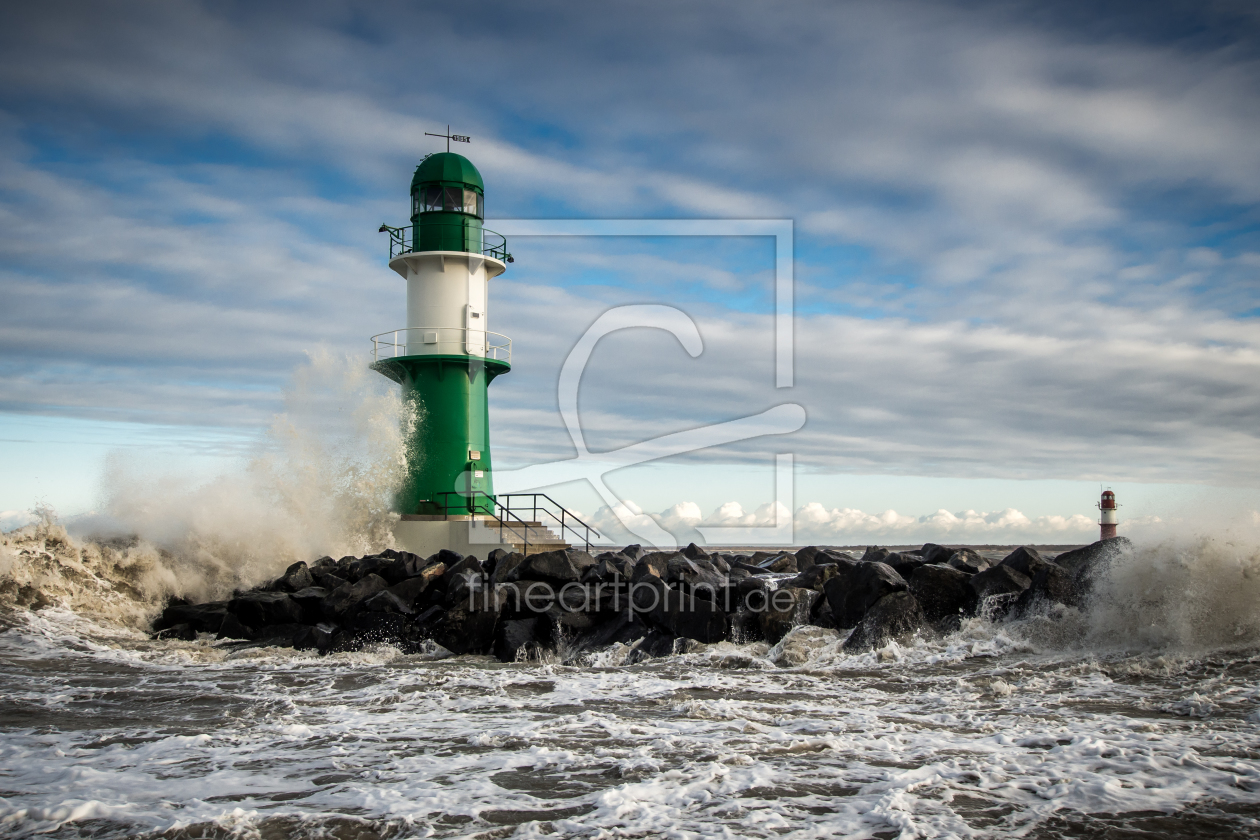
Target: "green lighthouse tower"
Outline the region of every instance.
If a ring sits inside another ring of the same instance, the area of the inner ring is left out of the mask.
[[[407,327],[373,336],[373,369],[401,384],[405,401],[415,409],[415,422],[407,441],[408,471],[395,497],[396,511],[408,519],[446,518],[453,514],[494,516],[495,510],[487,408],[487,385],[511,368],[511,340],[488,329],[488,282],[503,273],[512,260],[503,237],[484,229],[484,184],[480,173],[466,157],[448,151],[427,156],[415,171],[411,184],[411,225],[379,228],[390,235],[390,267],[407,281]]]

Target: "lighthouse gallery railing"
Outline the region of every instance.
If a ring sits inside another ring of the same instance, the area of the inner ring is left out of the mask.
[[[489,359],[511,363],[511,338],[495,332],[462,328],[436,328],[402,328],[372,336],[374,362],[411,355],[439,354],[444,351],[479,356]]]
[[[506,262],[514,262],[513,257],[507,249],[506,237],[488,229],[481,228],[480,252],[484,255]],[[390,259],[413,251],[412,226],[394,227],[382,224],[378,231],[390,233]],[[468,227],[458,223],[441,223],[427,222],[425,226],[455,229],[464,232],[460,235],[467,235]]]

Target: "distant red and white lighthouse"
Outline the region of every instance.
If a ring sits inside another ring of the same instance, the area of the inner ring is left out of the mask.
[[[1100,539],[1104,540],[1113,538],[1117,536],[1117,505],[1114,492],[1107,490],[1102,493],[1098,506],[1101,512],[1101,517],[1100,521],[1101,531]]]

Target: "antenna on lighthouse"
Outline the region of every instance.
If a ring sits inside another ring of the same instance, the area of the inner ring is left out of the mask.
[[[470,143],[471,139],[470,136],[450,133],[450,127],[448,123],[446,134],[425,132],[426,136],[444,137],[447,141],[447,152],[450,152],[450,141]]]

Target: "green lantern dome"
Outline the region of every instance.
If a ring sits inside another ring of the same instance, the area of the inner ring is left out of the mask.
[[[412,192],[421,184],[438,184],[444,185],[464,184],[474,187],[484,195],[484,182],[478,170],[467,158],[452,152],[430,154],[417,168],[411,184]]]

